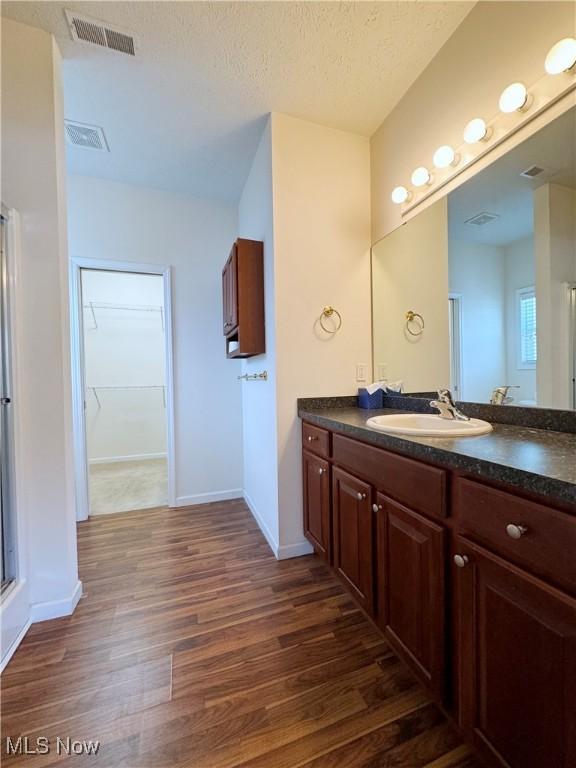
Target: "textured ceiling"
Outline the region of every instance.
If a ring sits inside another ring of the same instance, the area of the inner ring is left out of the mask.
[[[473,6],[474,2],[404,2],[2,2],[2,15],[53,32],[64,55],[64,85],[66,118],[103,126],[111,147],[109,156],[73,148],[68,151],[69,169],[73,172],[224,199],[238,199],[267,114],[274,110],[337,128],[370,136]],[[140,47],[137,59],[71,41],[62,8],[73,8],[101,20],[127,27],[139,37]]]

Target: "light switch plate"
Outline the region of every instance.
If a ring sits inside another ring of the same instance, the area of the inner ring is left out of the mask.
[[[367,364],[356,364],[356,382],[366,382],[366,378]]]
[[[379,363],[381,364],[378,364],[378,380],[383,380],[387,378],[387,364],[383,363]]]

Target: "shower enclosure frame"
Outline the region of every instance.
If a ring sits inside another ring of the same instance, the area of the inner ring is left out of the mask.
[[[85,378],[81,276],[82,270],[108,271],[127,273],[155,275],[162,277],[163,281],[164,315],[164,344],[165,366],[167,446],[168,488],[168,507],[176,507],[175,452],[173,377],[172,301],[171,292],[171,270],[170,266],[77,257],[70,257],[70,310],[71,334],[72,402],[76,501],[77,520],[87,520],[90,512],[85,404]]]
[[[11,578],[0,597],[0,672],[6,665],[31,625],[31,611],[28,576],[28,552],[26,506],[26,484],[23,469],[26,463],[22,442],[23,429],[20,404],[25,401],[23,382],[19,362],[19,351],[22,346],[22,287],[21,283],[22,259],[20,236],[20,219],[18,211],[1,203],[1,211],[4,227],[4,252],[2,276],[6,300],[3,321],[3,340],[9,353],[8,388],[10,402],[5,415],[5,426],[10,443],[9,460],[7,469],[8,477],[10,512],[9,534],[11,538]]]

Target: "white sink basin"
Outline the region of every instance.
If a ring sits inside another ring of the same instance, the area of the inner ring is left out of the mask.
[[[383,432],[394,434],[400,434],[416,436],[441,437],[448,438],[474,436],[486,434],[492,431],[492,426],[488,422],[478,419],[472,419],[465,421],[444,419],[437,415],[412,413],[414,414],[395,414],[375,416],[367,420],[368,426]]]

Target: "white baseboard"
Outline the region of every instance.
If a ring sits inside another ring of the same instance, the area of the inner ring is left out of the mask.
[[[247,493],[243,492],[243,497],[250,511],[258,525],[273,553],[276,558],[279,559],[278,552],[279,547],[273,536],[253,502]]]
[[[293,544],[280,546],[276,555],[277,559],[281,560],[294,558],[314,553],[314,547],[306,540],[301,541]]]
[[[184,507],[242,498],[243,498],[243,493],[242,489],[231,489],[222,491],[205,493],[179,497],[176,500],[176,507]]]
[[[3,656],[0,662],[0,673],[2,672],[10,660],[24,638],[26,634],[32,623],[31,619],[28,620],[10,646],[6,651]]]
[[[160,459],[167,458],[166,452],[159,453],[153,453],[139,454],[120,456],[93,458],[89,460],[89,465],[97,464],[114,463]]]
[[[78,581],[77,582],[73,592],[69,597],[59,600],[32,604],[30,610],[30,618],[32,623],[62,617],[72,614],[82,595],[82,582]]]

